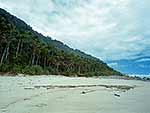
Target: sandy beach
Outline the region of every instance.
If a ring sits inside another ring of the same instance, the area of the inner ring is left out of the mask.
[[[80,78],[76,77],[72,78],[61,76],[17,76],[13,77],[7,76],[0,76],[0,113],[150,113],[150,97],[149,99],[150,91],[150,82],[147,82],[135,80],[129,80],[106,78],[83,78],[85,77]]]

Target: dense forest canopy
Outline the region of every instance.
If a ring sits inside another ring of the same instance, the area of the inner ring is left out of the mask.
[[[75,75],[80,76],[90,76],[111,75],[122,75],[121,73],[114,70],[108,66],[107,65],[107,64],[96,58],[86,54],[78,50],[74,50],[65,45],[61,42],[56,40],[52,40],[50,37],[46,37],[39,33],[33,30],[32,29],[31,27],[21,20],[2,9],[0,9],[0,72],[22,73],[34,75],[35,74],[59,74],[69,76]]]

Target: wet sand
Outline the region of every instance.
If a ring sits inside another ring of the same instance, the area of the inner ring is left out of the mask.
[[[100,78],[72,78],[60,76],[25,76],[27,77],[19,76],[12,77],[3,76],[5,77],[0,76],[0,113],[150,113],[150,106],[149,108],[150,102],[150,82],[147,82],[135,80],[131,80]]]

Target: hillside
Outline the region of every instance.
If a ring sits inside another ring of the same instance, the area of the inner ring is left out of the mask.
[[[68,75],[89,76],[111,75],[122,75],[121,73],[114,70],[108,66],[107,65],[107,64],[100,60],[84,53],[79,50],[75,50],[69,47],[61,42],[56,40],[52,40],[52,38],[43,36],[43,35],[33,30],[31,27],[21,20],[2,9],[0,9],[0,72],[22,73],[29,74],[58,74],[65,75],[70,76]]]
[[[10,22],[14,25],[17,26],[15,27],[21,30],[28,31],[31,33],[32,33],[32,35],[38,36],[39,40],[43,42],[44,43],[49,45],[49,44],[54,46],[59,49],[64,51],[65,52],[74,53],[83,57],[88,58],[95,59],[99,60],[97,58],[93,57],[92,56],[80,51],[80,50],[77,49],[75,50],[66,45],[61,42],[57,40],[54,40],[50,37],[46,37],[39,33],[35,31],[28,25],[23,21],[16,17],[10,14],[4,10],[2,9],[0,9],[0,13],[1,15],[5,15],[5,16],[9,22]]]

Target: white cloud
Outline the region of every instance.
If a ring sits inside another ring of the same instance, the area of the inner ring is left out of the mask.
[[[111,63],[107,64],[111,67],[115,67],[118,66],[118,63],[114,62],[116,63]]]
[[[150,2],[148,0],[144,0],[140,2],[136,0],[131,0],[133,1],[127,0],[23,0],[25,1],[17,0],[0,0],[0,7],[7,9],[7,10],[26,21],[29,24],[36,30],[44,34],[44,35],[48,35],[52,37],[62,41],[74,48],[77,48],[105,60],[120,59],[128,59],[136,57],[137,54],[145,55],[149,55],[149,51],[150,37],[149,39],[150,33],[148,30],[150,27],[150,21],[149,23],[150,16],[148,16],[150,8],[147,4]]]
[[[144,59],[140,59],[135,62],[145,62],[150,61],[150,58],[142,58]]]

